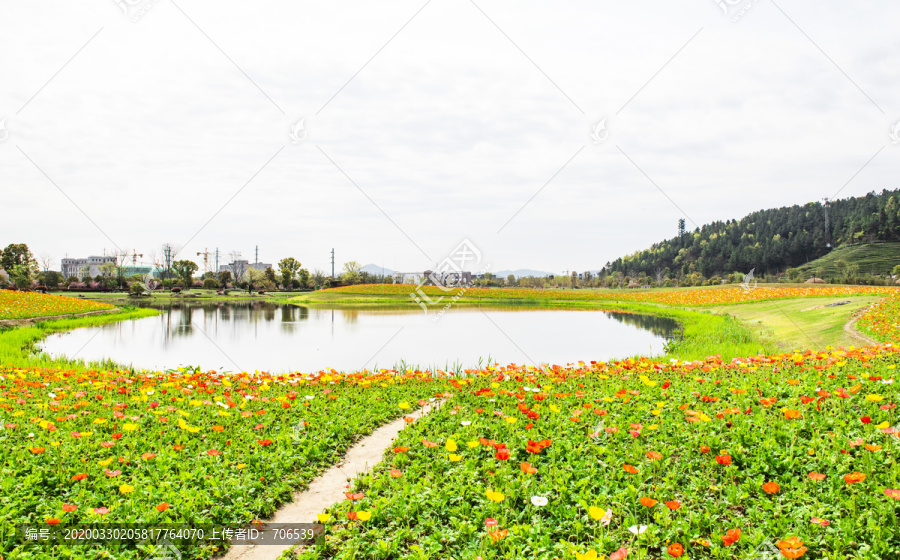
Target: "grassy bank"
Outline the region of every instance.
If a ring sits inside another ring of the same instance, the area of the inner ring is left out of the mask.
[[[103,315],[73,318],[64,318],[47,320],[28,326],[0,329],[0,364],[10,364],[20,367],[72,368],[76,369],[95,368],[114,368],[118,366],[111,362],[85,362],[81,360],[65,358],[55,358],[42,353],[34,348],[37,343],[50,334],[77,328],[97,326],[113,322],[128,320],[156,315],[159,311],[152,309],[124,309],[117,312]]]

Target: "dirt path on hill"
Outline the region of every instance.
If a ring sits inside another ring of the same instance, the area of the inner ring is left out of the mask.
[[[867,309],[867,307],[857,311],[852,317],[844,326],[844,331],[852,338],[860,342],[861,345],[867,346],[871,346],[879,344],[879,342],[861,333],[855,326],[857,321]]]
[[[348,489],[349,479],[353,479],[364,473],[381,461],[385,450],[391,447],[393,441],[406,425],[402,417],[377,429],[350,448],[340,462],[314,479],[306,490],[294,493],[292,501],[282,507],[268,520],[263,521],[267,524],[276,524],[317,523],[316,514],[321,513],[327,508],[346,499],[344,494]],[[231,547],[221,560],[273,560],[292,547],[292,544],[267,545],[243,545]],[[436,402],[424,406],[411,416],[421,418],[433,408],[440,406],[441,402]]]

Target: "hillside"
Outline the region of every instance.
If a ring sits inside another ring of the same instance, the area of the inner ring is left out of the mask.
[[[827,206],[828,226],[826,230],[826,206],[817,202],[754,212],[738,220],[719,221],[707,224],[683,235],[654,244],[650,248],[609,262],[604,268],[605,273],[627,275],[631,277],[646,276],[680,277],[696,273],[708,278],[756,269],[757,274],[776,273],[799,267],[830,253],[831,247],[880,241],[900,243],[900,189],[878,193],[872,192],[865,196],[831,201]],[[861,264],[859,272],[868,273],[866,266]]]
[[[900,242],[885,242],[883,243],[863,244],[839,247],[824,256],[798,267],[803,277],[816,276],[827,278],[841,276],[848,272],[853,273],[882,275],[891,273],[892,269],[900,263]],[[858,267],[857,271],[851,270],[854,266]]]

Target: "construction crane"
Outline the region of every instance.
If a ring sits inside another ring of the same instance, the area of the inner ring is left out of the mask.
[[[209,272],[209,257],[210,253],[206,247],[203,252],[199,252],[195,253],[199,256],[202,255],[203,257],[204,268],[204,272]]]

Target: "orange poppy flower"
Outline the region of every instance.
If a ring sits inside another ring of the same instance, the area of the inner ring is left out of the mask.
[[[802,418],[802,414],[801,411],[797,410],[785,410],[784,415],[786,419],[798,419]]]
[[[624,464],[623,469],[627,472],[631,474],[637,474],[637,469],[633,466],[629,464]]]
[[[29,449],[31,453],[36,454],[40,454],[45,452],[45,448],[43,447],[33,447]]]
[[[803,545],[803,541],[798,538],[800,537],[792,536],[784,540],[779,541],[775,544],[780,550],[783,556],[789,559],[794,559],[802,557],[807,550]]]
[[[221,452],[217,450],[213,449],[209,449],[211,450],[207,450],[206,453],[211,456],[217,456],[221,454]]]
[[[154,453],[148,452],[141,455],[142,460],[143,459],[148,460],[155,458],[156,456]]]
[[[428,448],[432,448],[437,447],[438,444],[430,441],[426,438],[422,440],[422,443]]]
[[[60,523],[60,519],[54,518],[49,518],[45,520],[48,525],[55,525]]]
[[[537,472],[537,469],[533,467],[530,463],[526,462],[522,462],[524,463],[521,463],[520,468],[524,473],[529,474],[533,474]]]
[[[868,444],[864,447],[869,451],[878,451],[882,449],[882,446],[878,445],[872,445]]]
[[[63,504],[61,507],[63,511],[70,512],[77,510],[78,506],[74,504]]]
[[[364,493],[362,492],[358,492],[356,493],[345,493],[345,495],[348,500],[355,501],[362,499],[364,497]]]
[[[672,500],[670,501],[666,501],[665,504],[669,509],[674,511],[675,510],[679,509],[681,506],[681,502],[676,500]]]
[[[401,471],[397,469],[391,469],[390,474],[391,478],[398,478],[402,476],[402,471]]]
[[[184,445],[174,445],[173,448],[175,451],[179,451],[183,449],[184,447]]]
[[[717,463],[726,466],[730,465],[732,461],[731,456],[726,454],[727,455],[716,455],[715,459],[716,459]]]
[[[866,474],[859,472],[855,472],[844,476],[844,480],[848,485],[851,484],[861,482],[866,478]]]
[[[711,450],[710,449],[709,447],[704,445],[700,447],[700,452],[703,453],[707,453]]]
[[[778,492],[780,488],[779,484],[775,482],[767,482],[762,485],[762,488],[766,493],[773,494]]]
[[[658,460],[662,458],[662,456],[660,453],[653,451],[649,452],[646,452],[646,456],[652,461],[654,461]]]
[[[506,537],[508,534],[508,530],[502,529],[497,530],[489,531],[488,535],[489,534],[493,542],[496,542],[501,539]]]
[[[885,488],[884,493],[887,497],[889,497],[900,500],[900,489]]]
[[[218,425],[214,425],[210,428],[214,431],[221,432],[224,430],[224,426]]]
[[[809,478],[815,481],[820,481],[825,479],[826,475],[816,472],[811,472],[808,476],[810,477]]]
[[[644,506],[649,508],[654,506],[658,503],[657,500],[647,497],[641,497],[639,501]]]
[[[741,530],[738,528],[728,530],[724,536],[722,537],[723,545],[727,547],[730,546],[739,540],[741,535]]]
[[[163,502],[154,507],[157,511],[162,512],[166,510],[170,507],[168,503]]]
[[[676,542],[672,544],[667,547],[667,553],[672,556],[677,558],[682,556],[684,552],[684,548],[681,544]]]
[[[394,454],[395,453],[406,453],[409,449],[409,447],[405,446],[398,446],[393,449]]]
[[[86,473],[79,473],[75,475],[72,478],[73,481],[79,481],[84,479],[88,477]]]
[[[509,451],[505,449],[501,449],[495,453],[495,458],[502,461],[505,461],[509,459],[511,455]]]

